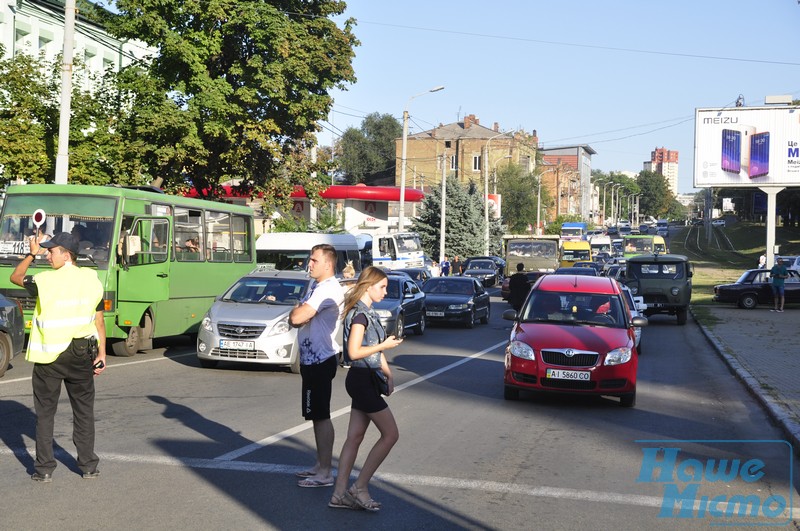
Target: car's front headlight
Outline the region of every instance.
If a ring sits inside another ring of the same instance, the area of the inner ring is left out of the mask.
[[[379,317],[384,318],[388,318],[392,317],[392,312],[388,310],[382,309],[376,309],[375,312]]]
[[[507,348],[508,352],[513,356],[523,359],[531,360],[535,360],[535,353],[532,347],[525,343],[520,341],[515,341],[510,342]]]
[[[283,319],[274,324],[267,335],[268,336],[273,336],[286,333],[291,330],[291,326],[289,323],[289,319],[288,315]]]
[[[604,365],[617,365],[621,364],[626,363],[631,360],[632,353],[632,349],[625,347],[620,347],[622,348],[615,349],[608,352],[604,361]]]
[[[202,329],[213,333],[213,328],[211,323],[211,319],[209,315],[206,315],[202,320],[200,325]]]
[[[636,295],[638,294],[638,287],[636,286],[629,286],[629,288],[631,292],[631,294],[635,296]]]
[[[670,291],[673,296],[677,296],[679,294],[680,290],[680,288],[678,287],[672,287]]]
[[[448,306],[449,311],[450,310],[464,310],[469,309],[470,304],[453,304]]]

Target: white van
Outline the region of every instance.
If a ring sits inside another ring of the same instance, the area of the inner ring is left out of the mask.
[[[336,274],[340,274],[348,261],[352,261],[357,276],[361,270],[361,262],[358,243],[355,236],[351,234],[338,234],[291,232],[282,233],[267,233],[260,236],[256,241],[257,262],[262,268],[282,270],[306,271],[311,248],[319,244],[330,244],[336,249],[337,255]]]

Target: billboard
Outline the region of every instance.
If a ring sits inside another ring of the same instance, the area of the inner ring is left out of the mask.
[[[694,186],[698,188],[707,187],[753,187],[776,186],[800,186],[800,107],[783,106],[779,107],[744,107],[716,109],[696,109],[695,122]]]

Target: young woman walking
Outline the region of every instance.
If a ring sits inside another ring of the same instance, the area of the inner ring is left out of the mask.
[[[344,306],[344,346],[351,360],[351,365],[346,378],[346,389],[352,400],[351,412],[347,436],[340,455],[336,481],[329,507],[360,509],[374,512],[380,510],[381,504],[372,499],[368,490],[369,481],[397,441],[399,436],[395,419],[375,384],[373,371],[380,369],[388,381],[388,397],[394,390],[393,378],[383,351],[397,346],[403,341],[393,336],[387,336],[371,304],[381,301],[386,294],[388,279],[383,271],[374,267],[368,267],[362,271],[356,284],[346,296]],[[353,485],[347,488],[351,472],[360,446],[370,422],[374,423],[380,433],[380,437],[370,451]]]

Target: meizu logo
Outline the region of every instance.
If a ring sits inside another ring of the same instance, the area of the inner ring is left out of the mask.
[[[738,117],[719,117],[715,117],[703,118],[703,124],[730,124],[739,123]]]

